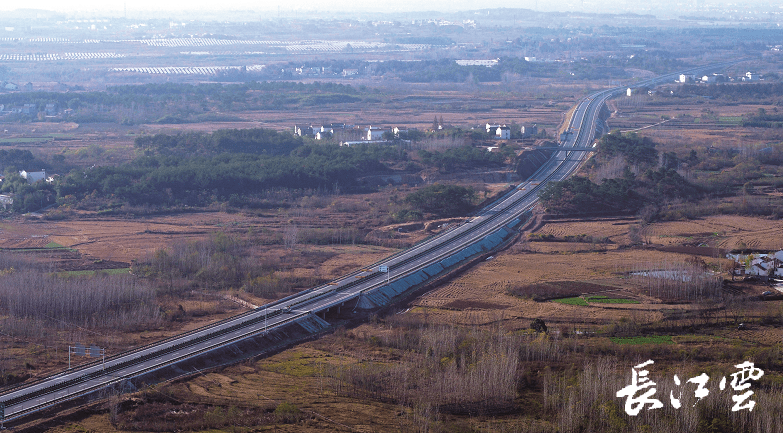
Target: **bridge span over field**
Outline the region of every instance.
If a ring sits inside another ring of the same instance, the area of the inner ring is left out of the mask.
[[[66,403],[77,404],[111,387],[120,387],[142,379],[149,383],[190,373],[182,366],[188,364],[189,368],[233,362],[262,353],[268,353],[333,329],[329,317],[348,317],[379,309],[407,296],[413,291],[510,241],[538,199],[538,191],[551,181],[560,181],[573,174],[589,153],[597,136],[605,132],[605,126],[598,114],[608,99],[626,90],[622,87],[603,90],[582,99],[574,109],[568,126],[569,134],[565,134],[551,158],[527,180],[459,225],[379,262],[321,286],[310,289],[207,326],[69,370],[29,383],[3,390],[0,396],[0,412],[6,422],[22,419],[39,411]],[[725,67],[726,63],[679,72],[638,83],[633,86],[650,86],[672,81],[681,73],[700,73]]]

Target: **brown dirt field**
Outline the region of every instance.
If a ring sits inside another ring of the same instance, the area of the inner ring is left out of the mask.
[[[722,148],[741,148],[750,143],[759,141],[764,142],[781,139],[780,131],[767,128],[746,128],[727,121],[721,121],[721,117],[736,117],[758,112],[759,107],[769,111],[774,110],[773,106],[761,104],[742,104],[726,106],[714,101],[701,101],[697,103],[688,100],[660,98],[654,99],[655,104],[648,103],[654,101],[643,95],[632,100],[620,98],[609,102],[609,109],[615,113],[607,122],[610,129],[631,130],[643,128],[639,133],[661,143],[666,143],[667,147],[680,150],[701,149],[711,146]],[[662,116],[668,116],[673,119],[660,124]]]
[[[783,220],[773,220],[749,217],[728,215],[706,217],[698,220],[663,222],[654,224],[650,227],[648,235],[653,243],[668,245],[682,245],[705,244],[709,246],[730,250],[739,247],[742,242],[749,248],[761,250],[775,250],[783,248]]]
[[[555,221],[544,224],[540,229],[535,232],[538,234],[551,234],[559,238],[567,236],[575,236],[583,234],[590,236],[602,238],[607,237],[615,244],[627,244],[628,240],[627,236],[630,225],[638,224],[638,220],[587,220],[585,221]]]
[[[763,218],[732,215],[716,215],[693,220],[657,222],[643,228],[642,235],[645,241],[654,244],[668,246],[682,245],[693,246],[702,245],[729,250],[736,248],[743,243],[748,248],[760,250],[777,250],[783,248],[783,220],[775,220]],[[578,221],[555,221],[545,223],[536,233],[551,234],[561,239],[567,236],[576,236],[582,234],[598,237],[608,237],[613,243],[604,246],[608,249],[629,243],[628,230],[633,225],[639,224],[639,220],[599,221],[592,220]],[[592,245],[584,243],[558,242],[528,242],[526,247],[538,252],[570,252],[588,250]]]
[[[150,134],[159,133],[175,133],[183,131],[211,132],[223,128],[269,128],[277,130],[291,131],[294,124],[312,124],[338,122],[355,125],[374,125],[382,126],[403,125],[413,128],[426,129],[431,127],[434,117],[443,118],[444,123],[461,127],[468,127],[496,122],[525,124],[534,123],[541,125],[555,125],[561,122],[564,105],[543,107],[541,100],[533,99],[514,98],[515,103],[531,106],[524,110],[509,108],[489,108],[485,111],[463,111],[458,108],[452,108],[447,104],[441,104],[435,109],[430,102],[421,104],[421,107],[410,107],[411,102],[393,100],[387,104],[375,104],[369,109],[349,104],[343,108],[327,107],[301,107],[295,110],[271,111],[250,111],[230,113],[246,121],[206,122],[195,124],[146,124],[135,127],[139,131]],[[463,92],[432,91],[418,91],[409,98],[425,97],[447,102],[474,101],[479,104],[497,104],[496,100]]]
[[[45,221],[32,219],[22,220],[15,223],[8,223],[3,226],[18,233],[26,233],[28,239],[38,239],[43,236],[50,241],[56,242],[66,247],[73,248],[92,256],[109,260],[129,262],[155,250],[169,245],[175,240],[191,240],[203,238],[212,232],[218,231],[220,226],[233,224],[243,220],[235,214],[214,212],[210,213],[186,214],[167,216],[129,219],[115,218],[95,218],[60,221]],[[10,239],[4,242],[0,239],[0,247],[13,248]]]
[[[567,323],[575,321],[579,323],[601,325],[610,323],[624,317],[647,322],[661,319],[663,304],[649,304],[655,300],[643,298],[631,282],[616,273],[626,271],[641,263],[656,261],[683,261],[689,256],[650,250],[622,250],[624,251],[592,252],[573,254],[545,254],[505,252],[472,268],[459,277],[424,295],[414,302],[413,314],[426,314],[430,321],[471,325],[489,324],[503,319],[505,325],[518,329],[527,328],[533,318],[543,318],[546,322]],[[638,304],[610,304],[583,306],[573,306],[550,302],[538,302],[518,298],[507,293],[510,287],[565,279],[607,285],[619,288],[607,296],[645,299],[646,303]],[[449,307],[457,300],[470,302],[477,301],[504,306],[496,309],[455,311]]]
[[[555,254],[559,253],[568,254],[584,252],[610,250],[617,249],[619,245],[613,244],[595,244],[579,242],[534,242],[530,241],[526,246],[531,252],[542,253]]]

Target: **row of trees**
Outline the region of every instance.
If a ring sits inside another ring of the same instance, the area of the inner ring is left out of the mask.
[[[436,166],[441,172],[448,173],[453,172],[458,169],[462,170],[467,169],[481,167],[500,167],[504,165],[507,155],[499,152],[488,152],[484,149],[467,146],[459,146],[461,147],[450,148],[440,152],[433,152],[425,150],[419,150],[418,154],[422,163],[429,166]]]
[[[9,320],[20,321],[27,320],[54,324],[57,328],[79,327],[88,329],[101,328],[111,328],[127,330],[141,329],[159,323],[162,319],[156,299],[156,291],[152,285],[129,274],[121,275],[94,276],[89,278],[77,277],[62,277],[52,273],[50,269],[43,269],[5,253],[0,256],[0,306]]]
[[[615,130],[604,136],[600,139],[597,147],[598,153],[595,159],[597,163],[608,161],[617,156],[622,157],[628,165],[635,166],[650,166],[658,162],[658,153],[655,148],[656,144],[648,137],[642,137],[635,133],[631,133],[623,134],[619,131]]]
[[[150,278],[156,281],[162,291],[173,294],[183,289],[196,287],[212,290],[240,289],[257,296],[268,299],[274,299],[293,290],[316,286],[326,281],[316,277],[279,276],[277,272],[284,266],[278,261],[260,260],[255,256],[254,245],[247,241],[222,233],[216,233],[203,240],[187,242],[177,242],[167,249],[161,249],[134,262],[133,267],[134,274]],[[284,243],[289,233],[285,233],[271,242]]]
[[[478,331],[469,332],[453,327],[423,327],[415,330],[391,329],[385,341],[376,338],[373,343],[404,351],[406,357],[395,365],[368,363],[329,367],[325,369],[326,376],[330,378],[337,394],[358,398],[370,398],[415,407],[426,405],[440,411],[464,414],[487,414],[504,412],[513,406],[521,361],[520,346],[521,340],[518,336]]]
[[[248,129],[222,129],[210,134],[194,132],[188,132],[175,135],[159,134],[137,137],[134,142],[135,147],[154,154],[167,155],[193,156],[198,155],[214,155],[222,153],[243,153],[252,154],[283,155],[288,154],[303,144],[302,138],[268,129],[258,128]]]
[[[598,183],[586,177],[575,176],[560,182],[549,182],[539,194],[543,205],[551,212],[564,214],[634,212],[649,204],[658,205],[668,200],[677,199],[690,200],[700,195],[700,190],[685,179],[677,171],[680,160],[675,153],[666,153],[660,159],[653,140],[646,137],[641,137],[634,133],[622,134],[616,130],[602,138],[597,145],[598,152],[585,166],[595,172],[601,172],[601,167],[618,164],[621,170],[614,169],[620,176],[601,179]],[[688,157],[688,162],[695,162],[698,158],[693,153]],[[642,174],[635,174],[631,167]]]
[[[333,189],[337,187],[346,192],[362,187],[356,179],[362,175],[383,173],[390,170],[383,161],[393,162],[406,159],[406,154],[393,147],[365,146],[343,147],[335,145],[304,145],[299,137],[267,130],[230,130],[206,134],[184,134],[177,136],[158,135],[137,140],[137,145],[146,149],[149,155],[116,167],[99,167],[75,170],[60,180],[55,187],[59,198],[71,196],[78,201],[88,196],[110,198],[135,205],[147,204],[160,206],[183,205],[198,206],[226,200],[233,196],[248,197],[270,188],[319,189]]]
[[[13,210],[24,212],[33,211],[54,203],[100,210],[124,205],[161,207],[180,206],[203,206],[218,202],[226,202],[235,207],[251,207],[262,202],[253,198],[273,189],[363,191],[362,176],[390,173],[393,166],[404,166],[408,169],[420,167],[411,162],[404,146],[363,145],[344,147],[333,144],[314,144],[288,133],[264,129],[227,129],[208,134],[191,132],[174,135],[160,134],[138,137],[134,145],[145,154],[131,162],[113,166],[99,166],[75,169],[51,183],[41,182],[30,184],[18,174],[18,167],[28,167],[36,160],[31,152],[13,149],[0,151],[0,163],[7,167],[5,180],[0,191],[14,194]],[[514,155],[507,152],[491,153],[479,148],[464,146],[439,152],[419,150],[419,160],[425,167],[436,167],[443,172],[483,167],[502,167]],[[455,215],[469,208],[474,196],[472,192],[438,186],[439,191],[422,190],[422,198],[411,203],[417,211],[439,215]],[[445,198],[447,202],[425,205],[436,196]]]
[[[345,192],[364,190],[361,177],[391,172],[393,166],[409,170],[421,167],[410,160],[405,145],[388,146],[366,145],[343,147],[333,144],[316,144],[286,132],[258,128],[254,129],[228,129],[207,133],[158,134],[136,138],[135,145],[144,155],[132,161],[115,166],[97,166],[75,169],[51,183],[41,182],[30,184],[17,173],[20,168],[30,169],[39,162],[37,169],[44,165],[28,150],[0,150],[0,164],[6,167],[6,178],[0,191],[14,194],[13,210],[23,212],[34,211],[56,202],[62,205],[77,205],[89,209],[127,205],[160,207],[181,206],[203,206],[218,202],[228,202],[235,207],[253,206],[254,198],[265,191],[279,188],[301,190],[339,190]],[[481,167],[497,168],[514,159],[513,151],[491,152],[468,146],[460,146],[438,151],[418,150],[419,162],[426,167],[434,167],[445,173]],[[425,206],[420,199],[414,206],[417,211],[439,215],[453,215],[462,212],[475,197],[461,190],[454,198],[450,189],[436,192],[448,198],[451,203]],[[424,190],[422,194],[427,195],[434,196],[432,191]]]
[[[604,180],[599,184],[585,177],[577,176],[558,182],[549,182],[539,194],[542,203],[549,212],[562,214],[636,212],[648,204],[659,204],[670,199],[690,199],[698,196],[700,192],[698,188],[688,182],[674,170],[661,167],[657,170],[648,169],[639,179],[628,169],[624,177]]]
[[[214,116],[221,112],[251,109],[270,109],[293,108],[328,103],[347,103],[363,101],[362,92],[348,85],[316,82],[311,84],[288,82],[266,82],[251,81],[241,84],[230,84],[208,83],[196,85],[171,83],[117,86],[109,87],[106,91],[58,92],[17,92],[0,94],[0,103],[10,107],[31,104],[38,108],[27,117],[33,119],[48,104],[56,104],[59,110],[71,109],[68,118],[82,123],[93,122],[112,122],[128,124],[139,123],[182,123],[203,121],[206,114]]]
[[[774,83],[755,83],[733,84],[712,84],[706,85],[685,84],[674,90],[673,96],[678,97],[703,96],[713,99],[744,100],[767,100],[771,98],[779,98],[783,93],[783,83],[776,82]]]

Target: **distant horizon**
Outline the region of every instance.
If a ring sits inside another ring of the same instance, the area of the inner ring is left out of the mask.
[[[287,12],[304,11],[319,12],[317,11],[391,13],[428,11],[437,12],[454,12],[484,9],[507,8],[533,9],[538,5],[538,0],[525,0],[521,1],[497,0],[488,3],[469,0],[418,2],[409,0],[398,1],[392,5],[376,1],[366,1],[359,4],[349,0],[332,0],[324,2],[315,2],[311,0],[269,1],[228,0],[221,2],[222,6],[216,8],[216,2],[200,0],[188,2],[158,2],[147,0],[138,0],[133,2],[113,3],[109,6],[104,2],[93,0],[66,0],[61,2],[50,0],[35,1],[35,6],[27,8],[20,8],[17,3],[9,3],[4,6],[0,4],[0,11],[29,10],[41,10],[62,13],[99,12],[117,13],[125,10],[137,12],[155,11],[174,12],[244,11],[263,12],[275,12],[279,10]],[[563,6],[567,9],[569,4],[562,2]],[[542,6],[551,3],[541,1]]]
[[[748,0],[738,5],[727,0],[673,0],[665,2],[651,3],[634,0],[622,0],[615,2],[603,2],[596,0],[557,0],[553,1],[535,0],[492,0],[488,2],[481,2],[474,0],[437,0],[429,2],[421,2],[409,0],[400,0],[392,5],[376,0],[362,2],[358,5],[353,0],[328,0],[324,2],[315,2],[311,0],[268,1],[228,0],[221,2],[219,8],[214,1],[196,0],[185,2],[163,2],[147,0],[137,0],[132,2],[112,3],[109,7],[105,1],[91,0],[39,0],[29,7],[20,8],[18,3],[4,2],[0,6],[0,11],[9,11],[39,10],[67,14],[100,13],[104,14],[121,15],[126,11],[137,13],[142,12],[190,13],[197,12],[235,12],[248,11],[256,13],[271,12],[276,13],[309,12],[381,13],[436,12],[447,13],[504,8],[525,9],[543,12],[562,12],[631,13],[648,14],[652,10],[667,10],[672,13],[689,12],[707,8],[715,10],[721,3],[726,6],[730,4],[733,9],[767,6],[775,10],[776,4],[767,0]]]

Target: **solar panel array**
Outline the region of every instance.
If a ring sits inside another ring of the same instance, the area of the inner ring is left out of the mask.
[[[211,66],[207,67],[137,67],[111,68],[110,71],[117,72],[130,72],[152,74],[183,75],[213,75],[219,73],[217,72],[233,69],[240,69],[240,66]],[[261,65],[254,65],[259,66],[264,67]]]
[[[0,61],[48,61],[71,60],[102,59],[117,58],[122,58],[126,55],[110,52],[82,52],[80,53],[43,54],[0,54]]]

